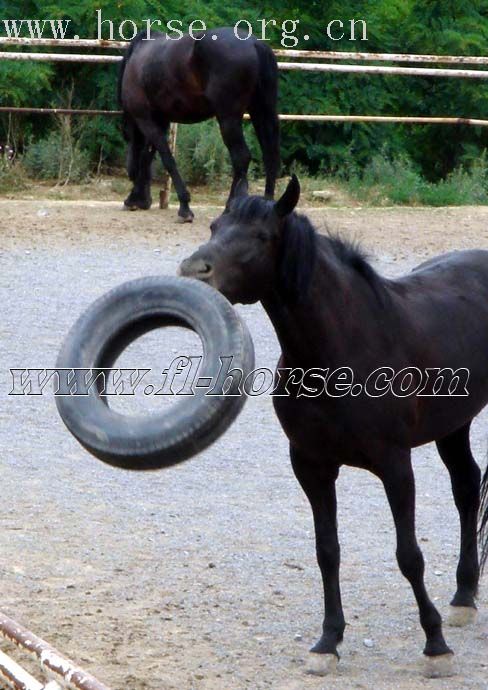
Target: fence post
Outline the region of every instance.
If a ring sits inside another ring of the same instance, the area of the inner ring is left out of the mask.
[[[169,200],[171,189],[171,177],[165,169],[163,175],[163,185],[160,191],[160,196],[159,209],[167,209],[169,205]],[[177,128],[177,123],[171,123],[168,135],[168,141],[171,153],[174,157],[176,154]]]

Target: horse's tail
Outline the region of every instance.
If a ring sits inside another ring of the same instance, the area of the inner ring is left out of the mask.
[[[263,153],[266,170],[276,177],[279,173],[280,161],[280,130],[277,107],[278,95],[278,65],[273,51],[267,44],[257,41],[255,45],[259,62],[259,74],[255,92],[252,99],[250,110],[251,118],[259,138],[264,142]]]
[[[278,88],[278,67],[275,55],[269,46],[264,43],[257,41],[255,44],[259,62],[259,77],[255,96],[266,110],[276,111],[277,106]]]
[[[479,530],[478,534],[479,538],[481,559],[480,560],[481,570],[482,572],[488,561],[488,464],[487,466],[481,482],[481,498],[479,514]]]
[[[141,31],[131,40],[128,48],[124,51],[123,58],[120,64],[118,75],[117,90],[117,99],[119,107],[123,109],[122,126],[124,137],[128,142],[131,139],[130,132],[132,121],[129,115],[123,107],[122,100],[122,83],[125,70],[128,62],[136,47],[148,33],[144,31]]]

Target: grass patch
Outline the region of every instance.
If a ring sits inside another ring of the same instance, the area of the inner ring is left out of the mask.
[[[292,166],[289,173],[294,172],[298,175],[302,190],[300,206],[351,207],[362,205],[374,207],[395,205],[418,206],[437,206],[488,205],[488,161],[485,153],[468,167],[457,168],[445,179],[435,183],[425,180],[409,159],[403,157],[391,159],[384,155],[376,155],[362,173],[350,169],[346,175],[320,176],[311,177],[301,165]],[[21,158],[10,162],[0,157],[0,192],[21,198],[23,190],[28,189],[30,193],[37,188],[40,195],[68,199],[88,198],[110,200],[123,200],[132,186],[122,169],[115,175],[87,178],[86,169],[69,146],[66,158],[56,149],[56,140],[52,136],[35,145]],[[207,158],[203,154],[188,182],[194,201],[198,203],[221,205],[225,203],[231,182],[230,168],[222,167],[224,150],[215,155],[216,139],[209,138],[206,148],[202,129],[197,140],[199,150],[214,153]],[[255,168],[250,177],[250,193],[261,195],[264,191],[265,180]],[[161,165],[155,165],[152,194],[154,205],[158,199]],[[289,179],[287,175],[278,180],[276,197],[282,193]],[[171,203],[176,203],[176,196],[172,186]],[[60,175],[60,157],[67,162],[61,165],[63,171]],[[191,156],[186,163],[188,172],[191,166]],[[179,155],[187,155],[182,146]],[[59,185],[63,179],[70,184]],[[47,190],[46,185],[55,187]]]
[[[25,170],[19,161],[9,161],[3,157],[0,157],[0,193],[8,193],[20,190],[25,190],[28,186],[28,182]]]
[[[425,180],[407,157],[391,159],[382,154],[375,156],[361,175],[354,173],[347,181],[350,192],[358,199],[374,206],[395,205],[455,206],[468,205],[488,205],[488,164],[486,153],[473,162],[469,168],[459,167],[444,179],[434,183]]]

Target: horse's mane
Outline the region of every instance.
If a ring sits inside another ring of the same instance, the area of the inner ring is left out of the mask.
[[[368,259],[368,255],[357,241],[352,241],[333,233],[329,233],[326,240],[336,256],[344,265],[349,267],[361,276],[372,289],[382,303],[386,294],[384,287],[384,281],[371,265]]]
[[[282,231],[278,278],[278,291],[288,302],[299,302],[307,295],[317,258],[319,243],[324,243],[340,263],[358,273],[368,284],[382,302],[385,293],[383,281],[368,261],[367,256],[358,243],[352,242],[335,234],[319,235],[310,220],[304,215],[294,212],[285,219]],[[274,202],[255,196],[246,196],[235,199],[232,205],[232,213],[236,220],[244,222],[267,221],[273,210]]]
[[[280,244],[280,252],[278,274],[278,290],[282,297],[291,302],[297,302],[306,296],[312,275],[317,253],[317,234],[312,224],[307,217],[294,212],[286,217],[282,231],[282,240]],[[274,209],[274,202],[257,196],[238,197],[233,201],[231,209],[233,215],[238,221],[245,222],[268,221]]]

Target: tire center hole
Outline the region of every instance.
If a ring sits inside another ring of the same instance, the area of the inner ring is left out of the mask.
[[[118,357],[112,366],[114,371],[107,377],[106,400],[110,408],[121,414],[137,416],[153,413],[163,413],[176,404],[187,399],[183,392],[191,389],[191,381],[197,382],[203,356],[203,345],[199,335],[192,330],[178,326],[157,327],[142,335],[132,342]]]

